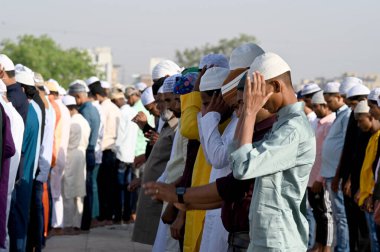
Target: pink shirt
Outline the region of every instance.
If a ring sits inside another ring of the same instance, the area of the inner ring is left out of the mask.
[[[316,139],[316,158],[310,174],[308,185],[308,187],[312,187],[313,183],[316,181],[323,182],[323,178],[321,177],[320,173],[322,162],[322,149],[323,143],[330,129],[330,128],[336,117],[335,113],[331,113],[318,121],[315,133]]]

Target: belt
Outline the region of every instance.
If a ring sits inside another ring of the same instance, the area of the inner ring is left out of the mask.
[[[239,248],[248,249],[249,243],[250,243],[249,232],[237,232],[233,233],[229,233],[228,240],[228,244],[231,246]]]

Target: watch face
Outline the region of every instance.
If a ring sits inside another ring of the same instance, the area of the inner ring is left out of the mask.
[[[186,192],[186,188],[184,187],[179,187],[177,188],[176,189],[176,193],[182,195]]]

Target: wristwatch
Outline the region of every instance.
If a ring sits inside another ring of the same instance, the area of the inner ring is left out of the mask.
[[[178,197],[178,202],[183,204],[184,202],[183,195],[185,194],[186,190],[186,188],[184,187],[177,187],[176,189],[176,193]]]

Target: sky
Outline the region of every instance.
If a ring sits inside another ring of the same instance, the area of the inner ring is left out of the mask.
[[[303,78],[311,79],[321,76],[329,77],[340,76],[343,72],[380,73],[380,1],[334,0],[307,1],[303,0],[195,0],[189,1],[167,0],[141,0],[137,1],[109,0],[66,0],[62,1],[42,0],[19,0],[17,1],[2,1],[0,9],[0,41],[7,38],[15,40],[19,35],[31,34],[35,35],[48,34],[64,48],[76,47],[81,48],[89,48],[105,46],[112,48],[114,63],[122,65],[126,75],[141,73],[148,73],[150,58],[155,57],[174,59],[175,51],[204,45],[206,43],[214,44],[223,38],[233,38],[243,33],[255,36],[264,50],[275,52],[284,58],[291,65],[293,78],[296,82]]]

